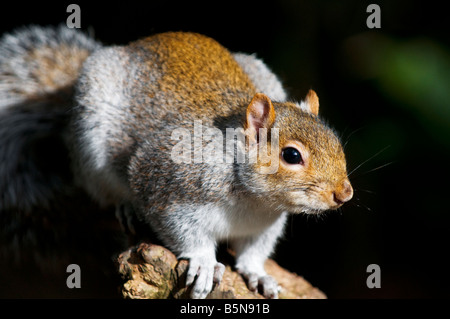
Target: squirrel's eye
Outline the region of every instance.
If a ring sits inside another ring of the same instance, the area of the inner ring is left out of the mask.
[[[292,164],[303,164],[303,160],[300,151],[292,147],[288,147],[284,149],[283,148],[282,155],[283,158],[287,163]]]

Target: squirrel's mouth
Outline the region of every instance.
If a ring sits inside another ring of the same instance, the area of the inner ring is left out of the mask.
[[[303,192],[296,191],[292,192],[288,192],[288,196],[285,197],[286,210],[294,214],[298,214],[302,213],[307,214],[319,214],[323,212],[328,210],[337,208],[333,207],[327,202],[310,194],[306,194]]]
[[[332,189],[323,187],[317,191],[312,192],[294,191],[287,192],[284,198],[286,206],[288,206],[288,211],[292,211],[294,213],[317,214],[330,210],[337,210],[353,197],[353,191],[349,182],[344,180],[343,189]]]

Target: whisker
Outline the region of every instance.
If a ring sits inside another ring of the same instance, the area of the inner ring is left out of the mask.
[[[370,190],[358,188],[359,189],[354,189],[354,192],[362,191],[365,192],[372,194],[376,194],[376,192]]]
[[[351,132],[346,139],[346,141],[343,145],[343,149],[345,149],[346,146],[349,141],[351,136],[355,133],[359,131],[364,128],[364,126],[359,128],[358,128]]]
[[[365,205],[361,204],[360,205],[356,204],[357,207],[362,207],[369,211],[370,212],[372,212],[372,209],[369,207]]]
[[[360,203],[359,201],[360,199],[356,197],[355,198],[359,203],[354,202],[356,201],[352,201],[349,203],[353,203],[351,204],[359,208],[363,208],[370,212],[372,212],[372,209],[365,205]]]
[[[392,145],[388,145],[366,160],[364,161],[351,171],[348,175],[349,176],[353,173],[363,165],[380,154],[390,147]]]
[[[386,163],[370,170],[362,173],[361,174],[354,177],[354,179],[367,174],[375,171],[385,167],[394,163],[395,163],[395,161],[391,161],[391,162]]]

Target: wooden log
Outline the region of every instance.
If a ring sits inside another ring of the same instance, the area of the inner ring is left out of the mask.
[[[152,244],[142,243],[139,245],[131,248],[119,255],[116,261],[119,272],[124,280],[123,284],[120,288],[123,297],[133,299],[162,299],[173,298],[178,299],[189,298],[190,288],[185,286],[186,273],[188,266],[188,260],[178,260],[174,254],[162,246]],[[301,277],[282,268],[274,260],[268,259],[265,265],[266,271],[277,280],[281,288],[279,295],[279,299],[323,299],[327,296]],[[222,299],[259,299],[264,297],[260,294],[250,291],[241,275],[232,269],[230,265],[226,263],[226,269],[220,284],[216,285],[207,298]]]

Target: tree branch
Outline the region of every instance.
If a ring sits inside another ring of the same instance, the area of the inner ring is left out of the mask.
[[[184,284],[188,264],[188,260],[178,260],[173,253],[161,246],[144,243],[131,248],[119,255],[116,261],[119,272],[124,280],[121,290],[122,297],[133,299],[144,299],[189,298],[190,291]],[[265,265],[266,271],[276,279],[281,287],[279,298],[284,299],[322,299],[326,298],[325,294],[313,286],[301,277],[282,268],[272,260],[268,260]],[[221,284],[215,286],[207,298],[222,299],[243,299],[264,298],[260,294],[249,291],[243,278],[227,264]]]

